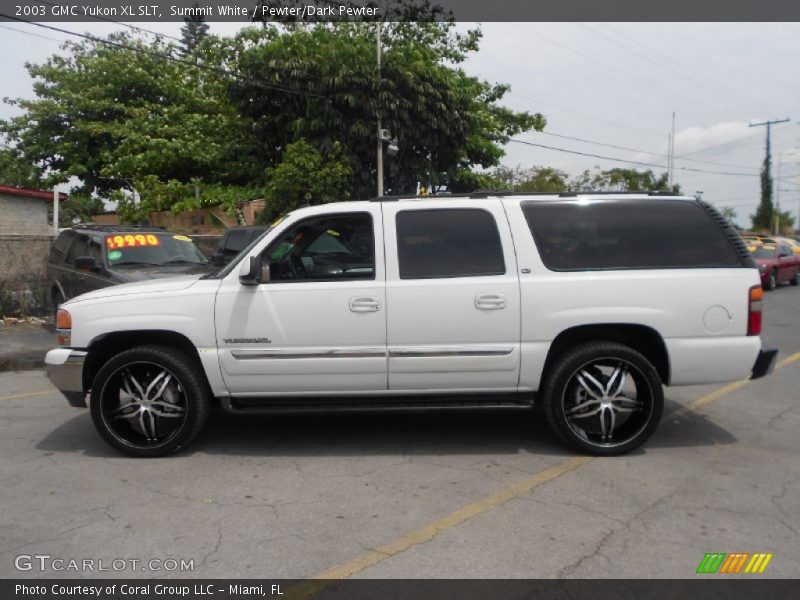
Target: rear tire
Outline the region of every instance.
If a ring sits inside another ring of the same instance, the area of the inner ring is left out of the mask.
[[[792,286],[796,286],[800,285],[800,269],[799,269],[795,276],[790,281],[790,285]]]
[[[200,365],[184,353],[169,346],[140,346],[121,352],[106,363],[99,371],[92,386],[91,413],[94,424],[101,436],[113,447],[123,453],[136,457],[157,457],[169,455],[188,445],[200,432],[208,418],[211,402],[211,394]]]
[[[624,454],[640,446],[650,437],[657,427],[663,411],[663,389],[657,370],[643,355],[627,346],[617,343],[599,341],[580,345],[559,356],[556,364],[546,378],[542,392],[545,414],[552,429],[569,446],[583,453],[601,456],[612,456]]]

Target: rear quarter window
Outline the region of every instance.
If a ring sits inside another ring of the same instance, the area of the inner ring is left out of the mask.
[[[525,202],[521,206],[544,264],[548,269],[556,271],[574,271],[620,269],[710,268],[742,267],[742,261],[726,235],[706,211],[697,204],[682,200],[653,199],[649,200],[611,200],[548,202]]]

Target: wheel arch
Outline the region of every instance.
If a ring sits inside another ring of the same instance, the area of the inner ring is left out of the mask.
[[[85,391],[90,389],[98,372],[109,359],[120,352],[137,346],[150,345],[157,345],[173,347],[183,351],[187,356],[196,361],[208,385],[208,379],[196,347],[188,337],[175,331],[154,329],[150,330],[122,331],[103,334],[93,339],[87,348],[87,358],[83,370],[83,383]]]
[[[669,355],[663,339],[659,333],[651,327],[641,324],[619,323],[600,323],[576,326],[569,328],[559,333],[550,345],[544,367],[544,373],[550,372],[555,362],[565,351],[579,344],[590,342],[605,341],[620,343],[635,350],[647,358],[655,368],[664,384],[668,386],[670,378],[670,368]]]

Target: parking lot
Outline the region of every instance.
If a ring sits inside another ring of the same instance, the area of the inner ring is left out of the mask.
[[[765,297],[765,342],[781,348],[779,368],[769,378],[747,383],[667,389],[667,406],[660,430],[642,449],[620,458],[586,458],[564,450],[537,414],[501,413],[234,418],[217,413],[201,437],[188,451],[166,459],[139,460],[122,457],[105,445],[94,430],[87,411],[69,407],[40,371],[0,373],[0,577],[97,576],[98,572],[20,571],[14,565],[18,555],[46,555],[67,560],[193,560],[193,571],[169,571],[140,567],[100,573],[104,576],[297,578],[314,576],[382,578],[405,577],[636,577],[691,578],[706,552],[767,552],[775,554],[762,577],[800,577],[800,401],[800,290],[784,286]]]

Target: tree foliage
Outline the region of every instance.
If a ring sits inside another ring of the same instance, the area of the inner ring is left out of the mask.
[[[670,191],[680,194],[680,185],[675,185],[669,190],[667,173],[656,175],[650,170],[643,171],[616,168],[608,170],[601,170],[597,168],[593,171],[586,170],[574,177],[561,170],[545,166],[519,167],[511,168],[503,166],[496,169],[490,173],[491,188],[527,192],[603,191]]]
[[[773,181],[770,173],[771,169],[771,161],[769,152],[765,157],[760,174],[761,193],[760,202],[754,214],[750,216],[751,218],[753,229],[771,230],[774,224],[775,218],[775,208],[772,201]]]
[[[376,67],[376,24],[340,23],[265,28],[240,34],[249,43],[239,56],[237,68],[245,76],[232,83],[231,94],[241,113],[252,121],[259,137],[270,142],[259,146],[259,160],[274,165],[287,145],[302,138],[325,154],[338,142],[353,166],[350,189],[354,198],[375,196],[377,119],[380,115],[383,124],[398,141],[399,153],[385,160],[385,187],[388,193],[406,193],[415,190],[418,181],[428,186],[459,182],[464,171],[497,165],[503,154],[501,145],[513,134],[533,128],[542,129],[546,122],[540,114],[517,113],[497,104],[509,88],[473,78],[454,65],[476,48],[479,34],[453,35],[448,23],[386,24],[382,34],[382,57],[380,78]],[[295,95],[257,85],[260,80],[299,91]]]
[[[34,189],[45,189],[48,187],[44,180],[42,169],[31,163],[26,158],[13,148],[0,146],[0,185],[6,185]]]
[[[184,18],[184,26],[181,27],[182,49],[183,56],[190,56],[194,54],[208,34],[209,26],[205,21],[201,14],[196,16],[188,16]],[[196,1],[192,6],[195,9],[199,8],[199,2]]]
[[[34,80],[35,98],[11,100],[23,113],[0,125],[21,158],[55,183],[79,179],[78,197],[116,198],[122,215],[134,221],[152,210],[181,210],[219,203],[231,212],[239,202],[268,195],[286,209],[296,202],[323,202],[333,198],[361,198],[375,195],[377,117],[399,142],[399,155],[386,158],[386,192],[413,192],[418,182],[459,190],[479,188],[486,178],[472,169],[495,167],[503,155],[502,144],[514,134],[533,128],[542,129],[546,122],[540,114],[518,113],[498,105],[508,88],[469,76],[457,65],[478,48],[479,31],[459,33],[449,23],[396,23],[384,25],[380,79],[376,68],[375,23],[347,23],[251,27],[228,39],[207,34],[203,23],[186,23],[183,47],[161,39],[152,41],[125,33],[112,33],[106,40],[64,44],[62,53],[26,67]],[[298,172],[309,165],[318,165],[305,181],[307,190],[301,193]],[[331,188],[324,193],[316,175]]]

